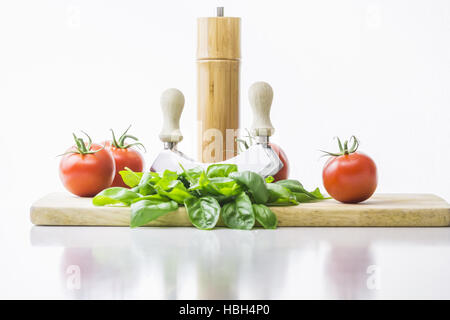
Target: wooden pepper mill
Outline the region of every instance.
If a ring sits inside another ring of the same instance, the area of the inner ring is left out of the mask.
[[[239,128],[239,91],[240,57],[240,18],[223,16],[223,8],[219,7],[217,11],[217,17],[208,17],[198,18],[197,73],[197,98],[198,108],[197,112],[198,128],[198,160],[204,162],[219,162],[235,156],[237,152],[235,137]]]

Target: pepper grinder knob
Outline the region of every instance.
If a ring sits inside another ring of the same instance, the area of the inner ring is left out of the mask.
[[[183,139],[179,126],[180,117],[184,107],[185,99],[183,94],[179,89],[171,88],[166,90],[162,93],[160,101],[163,117],[163,126],[161,131],[159,135],[160,140],[166,144],[170,148]]]
[[[268,83],[264,82],[255,82],[249,89],[249,99],[250,103],[253,113],[253,122],[251,127],[251,131],[252,135],[260,137],[267,137],[265,138],[272,136],[275,130],[271,122],[270,118],[270,114],[271,106],[273,98],[273,92],[272,88]]]

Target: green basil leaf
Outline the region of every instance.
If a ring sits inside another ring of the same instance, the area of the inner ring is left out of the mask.
[[[158,182],[162,179],[159,174],[160,173],[154,172],[149,171],[148,173],[150,177],[149,178],[147,182],[153,185],[157,183]]]
[[[165,183],[159,183],[155,185],[155,189],[157,193],[161,195],[169,198],[175,201],[180,204],[183,204],[185,200],[192,197],[192,196],[186,189],[183,183],[179,180],[173,180],[169,182],[165,181],[163,182]]]
[[[131,212],[130,227],[135,228],[146,224],[170,212],[174,211],[178,209],[178,204],[174,201],[155,203],[150,200],[143,200],[131,204]]]
[[[192,193],[197,195],[197,197],[212,195],[216,196],[220,194],[217,191],[213,186],[209,185],[209,180],[206,176],[206,172],[202,172],[196,182],[190,186],[188,190]]]
[[[235,196],[216,195],[212,196],[222,205],[222,204],[227,203],[233,200],[234,200]]]
[[[296,192],[305,193],[306,190],[305,190],[303,186],[299,181],[291,179],[285,179],[287,180],[282,180],[275,182],[275,183],[284,187],[288,189],[292,192]]]
[[[228,197],[234,196],[239,194],[242,190],[239,184],[233,179],[225,177],[220,177],[208,178],[204,172],[200,176],[197,183],[191,186],[188,190],[199,192],[203,196],[211,196],[223,198],[223,196]]]
[[[301,203],[321,200],[330,199],[329,197],[327,198],[322,195],[318,187],[313,192],[309,193],[313,195],[313,197],[308,194],[302,193],[293,193],[295,196],[297,200],[297,201]]]
[[[172,188],[173,188],[174,184],[175,184],[181,180],[178,180],[178,174],[175,172],[169,170],[165,170],[161,179],[154,185],[156,189],[168,190]]]
[[[192,198],[186,199],[184,203],[190,220],[193,225],[198,228],[208,230],[214,228],[219,218],[221,209],[218,202],[215,198],[210,196],[198,198]]]
[[[296,199],[299,203],[303,203],[310,202],[316,200],[315,198],[311,197],[308,195],[304,193],[299,193],[295,192],[293,193],[296,198]]]
[[[294,205],[298,204],[298,203],[294,194],[288,189],[276,183],[271,183],[266,185],[267,188],[269,192],[269,196],[268,203],[266,204],[273,205]]]
[[[138,185],[135,190],[142,195],[146,196],[147,195],[155,194],[157,192],[156,191],[152,184],[159,176],[157,173],[151,172],[145,172],[142,177]]]
[[[274,181],[274,177],[272,176],[268,176],[265,178],[265,182],[268,183],[272,183]]]
[[[112,187],[102,191],[98,194],[92,199],[92,203],[97,206],[111,205],[118,204],[130,205],[133,200],[141,196],[135,192],[134,192],[129,189],[120,187]]]
[[[183,175],[179,175],[178,178],[178,180],[182,182],[186,189],[188,189],[189,188],[191,184],[189,180],[185,177]]]
[[[323,196],[318,188],[311,192],[307,191],[299,181],[290,179],[286,179],[288,180],[282,180],[275,183],[288,189],[292,192],[293,192],[298,202],[306,202],[314,200],[321,200],[326,198]]]
[[[316,188],[315,190],[310,193],[315,196],[317,200],[318,199],[320,200],[325,199],[330,199],[329,197],[327,198],[321,193],[319,188]]]
[[[248,171],[244,171],[240,172],[233,172],[228,176],[233,179],[241,185],[245,186],[248,190],[253,198],[255,203],[266,203],[269,197],[269,193],[263,178],[258,174],[254,172]]]
[[[253,210],[252,204],[248,196],[243,192],[239,195],[238,195],[234,201],[224,205],[221,212],[223,221],[226,226],[233,229],[243,229],[248,230],[252,229],[255,223],[255,216]]]
[[[178,174],[176,172],[168,170],[165,170],[163,173],[162,179],[165,179],[169,181],[176,180],[177,180],[178,176]]]
[[[257,221],[266,229],[275,229],[277,226],[277,217],[270,208],[262,204],[253,204],[253,210],[255,214],[256,221]]]
[[[159,194],[153,194],[151,195],[143,196],[139,198],[132,200],[132,204],[133,203],[144,200],[148,200],[156,204],[156,203],[167,202],[171,201],[172,200],[168,198]]]
[[[190,190],[200,190],[205,187],[209,183],[209,179],[206,177],[206,173],[203,171],[202,171],[199,176],[198,179],[196,179],[195,183],[192,183],[189,189]]]
[[[211,178],[218,177],[228,177],[230,173],[239,171],[237,165],[233,164],[213,164],[208,167],[206,173],[207,177]]]
[[[187,170],[180,164],[180,168],[181,167],[183,171],[180,175],[179,173],[178,179],[179,179],[185,184],[186,188],[188,188],[192,185],[196,184],[199,178],[203,171],[203,168],[199,166],[199,167],[192,168]]]
[[[285,180],[277,181],[276,184],[280,185],[288,189],[292,192],[299,193],[304,193],[313,198],[315,198],[315,196],[311,193],[307,191],[299,181],[291,179],[287,179]]]
[[[163,195],[164,195],[180,204],[183,204],[185,200],[193,197],[190,193],[185,190],[178,188],[173,188],[172,190],[168,192],[164,192]]]
[[[219,195],[223,195],[228,197],[237,195],[241,193],[242,189],[238,183],[233,179],[224,177],[215,177],[213,178],[209,178],[209,181],[214,190],[218,192]]]
[[[143,173],[141,172],[132,172],[134,171],[127,169],[129,170],[122,170],[118,173],[121,175],[123,181],[128,187],[132,188],[136,187],[139,183],[143,175]]]

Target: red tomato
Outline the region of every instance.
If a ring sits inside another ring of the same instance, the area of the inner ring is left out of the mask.
[[[339,201],[346,203],[357,203],[370,198],[375,191],[377,186],[377,170],[374,161],[368,156],[364,154],[356,152],[357,146],[346,153],[344,148],[343,154],[330,154],[333,156],[326,163],[323,170],[323,184],[330,196]],[[347,141],[344,147],[347,148]]]
[[[83,197],[90,197],[95,195],[104,189],[109,187],[114,179],[115,169],[115,164],[111,153],[98,144],[89,144],[86,152],[96,152],[83,154],[79,152],[78,148],[74,146],[68,150],[68,153],[64,154],[60,162],[59,170],[61,181],[67,190],[76,195]]]
[[[289,162],[287,157],[285,153],[278,145],[273,143],[269,143],[269,144],[279,157],[282,163],[283,163],[283,167],[278,173],[273,176],[275,181],[283,180],[288,179],[290,168]]]
[[[111,186],[114,187],[128,187],[123,181],[119,173],[120,171],[125,170],[125,166],[135,172],[142,172],[144,167],[144,161],[143,157],[137,150],[130,148],[117,148],[111,145],[110,141],[105,142],[106,147],[111,153],[114,159],[116,168],[115,176]]]
[[[144,160],[141,154],[136,150],[131,147],[138,146],[142,147],[145,152],[145,147],[140,143],[136,137],[128,134],[128,130],[131,128],[131,124],[117,140],[113,130],[111,128],[112,136],[112,141],[106,141],[104,144],[106,148],[110,151],[113,156],[115,161],[116,171],[114,180],[111,187],[128,187],[123,181],[119,173],[120,171],[125,170],[125,166],[135,172],[142,172],[144,167]],[[129,145],[125,141],[126,139],[131,139],[135,141]]]

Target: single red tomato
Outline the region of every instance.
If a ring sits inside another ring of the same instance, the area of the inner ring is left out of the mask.
[[[109,187],[114,179],[115,169],[115,164],[111,153],[102,146],[97,144],[93,144],[88,135],[89,142],[87,144],[80,138],[78,138],[74,135],[76,146],[71,147],[62,157],[60,162],[59,169],[60,179],[67,190],[76,195],[83,197],[90,197],[95,195],[104,189]]]
[[[345,203],[357,203],[366,200],[372,196],[376,189],[377,185],[377,169],[374,161],[368,156],[356,151],[359,145],[358,140],[353,136],[350,141],[353,139],[353,146],[348,150],[348,141],[345,142],[343,147],[339,139],[338,140],[341,153],[328,153],[331,157],[326,163],[323,170],[323,184],[330,196],[339,201]]]
[[[283,167],[278,173],[273,176],[275,181],[283,180],[288,179],[290,168],[289,162],[287,157],[284,151],[278,145],[273,143],[269,143],[269,144],[279,157],[282,163],[283,163]]]
[[[137,138],[131,135],[127,134],[130,127],[122,134],[119,139],[116,139],[113,129],[112,131],[113,140],[104,142],[105,147],[110,151],[114,159],[115,163],[116,171],[114,179],[111,186],[114,187],[128,187],[124,182],[119,172],[128,168],[136,172],[142,172],[144,168],[144,159],[140,152],[132,148],[134,146],[139,146],[143,147],[143,145],[139,142]],[[130,144],[125,143],[126,138],[135,140],[136,141]]]

